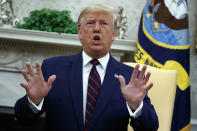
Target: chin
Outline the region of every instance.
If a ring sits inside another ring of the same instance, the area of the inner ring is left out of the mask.
[[[99,46],[94,46],[90,49],[95,52],[100,52],[104,50],[103,47]]]

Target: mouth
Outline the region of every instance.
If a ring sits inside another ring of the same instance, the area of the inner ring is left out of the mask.
[[[93,39],[95,44],[99,44],[101,40],[100,36],[94,36],[94,38]]]
[[[94,41],[100,41],[100,37],[98,36],[94,36]]]

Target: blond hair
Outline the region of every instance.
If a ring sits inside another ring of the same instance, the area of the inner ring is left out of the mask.
[[[99,11],[103,11],[109,13],[112,17],[114,30],[116,31],[117,29],[117,23],[116,25],[117,17],[117,13],[112,7],[100,4],[93,4],[86,7],[86,8],[82,10],[78,18],[78,27],[80,26],[83,20],[84,15],[89,12],[95,11],[95,12]]]

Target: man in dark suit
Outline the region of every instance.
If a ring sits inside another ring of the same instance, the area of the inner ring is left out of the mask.
[[[17,101],[15,107],[15,114],[19,121],[32,122],[44,112],[46,113],[46,130],[57,131],[126,131],[130,118],[131,120],[130,124],[135,130],[146,131],[150,130],[153,131],[158,129],[158,118],[147,94],[148,90],[154,85],[151,83],[147,85],[150,76],[149,72],[145,77],[146,66],[143,67],[142,71],[138,74],[139,64],[134,69],[119,62],[114,59],[109,52],[112,43],[116,36],[116,27],[115,23],[116,19],[114,10],[110,7],[98,4],[87,6],[81,13],[78,20],[78,33],[83,49],[80,53],[72,56],[60,56],[47,59],[42,62],[42,69],[37,61],[36,64],[36,71],[35,73],[29,62],[26,63],[29,74],[24,70],[21,71],[27,83],[19,83],[26,91],[26,95]],[[92,63],[92,59],[96,60]]]

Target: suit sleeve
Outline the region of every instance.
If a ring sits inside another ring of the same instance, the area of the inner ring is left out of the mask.
[[[140,116],[135,119],[136,118],[131,118],[131,120],[130,124],[133,128],[136,131],[140,131],[144,130],[149,131],[157,131],[157,130],[159,126],[158,118],[154,108],[150,101],[149,97],[146,95],[143,101],[143,106],[142,111]]]
[[[25,96],[23,97],[18,100],[17,101],[14,108],[16,118],[21,122],[27,124],[29,124],[36,120],[42,113],[42,111],[38,112],[39,113],[34,113],[31,108],[30,109],[29,102],[27,96]]]

